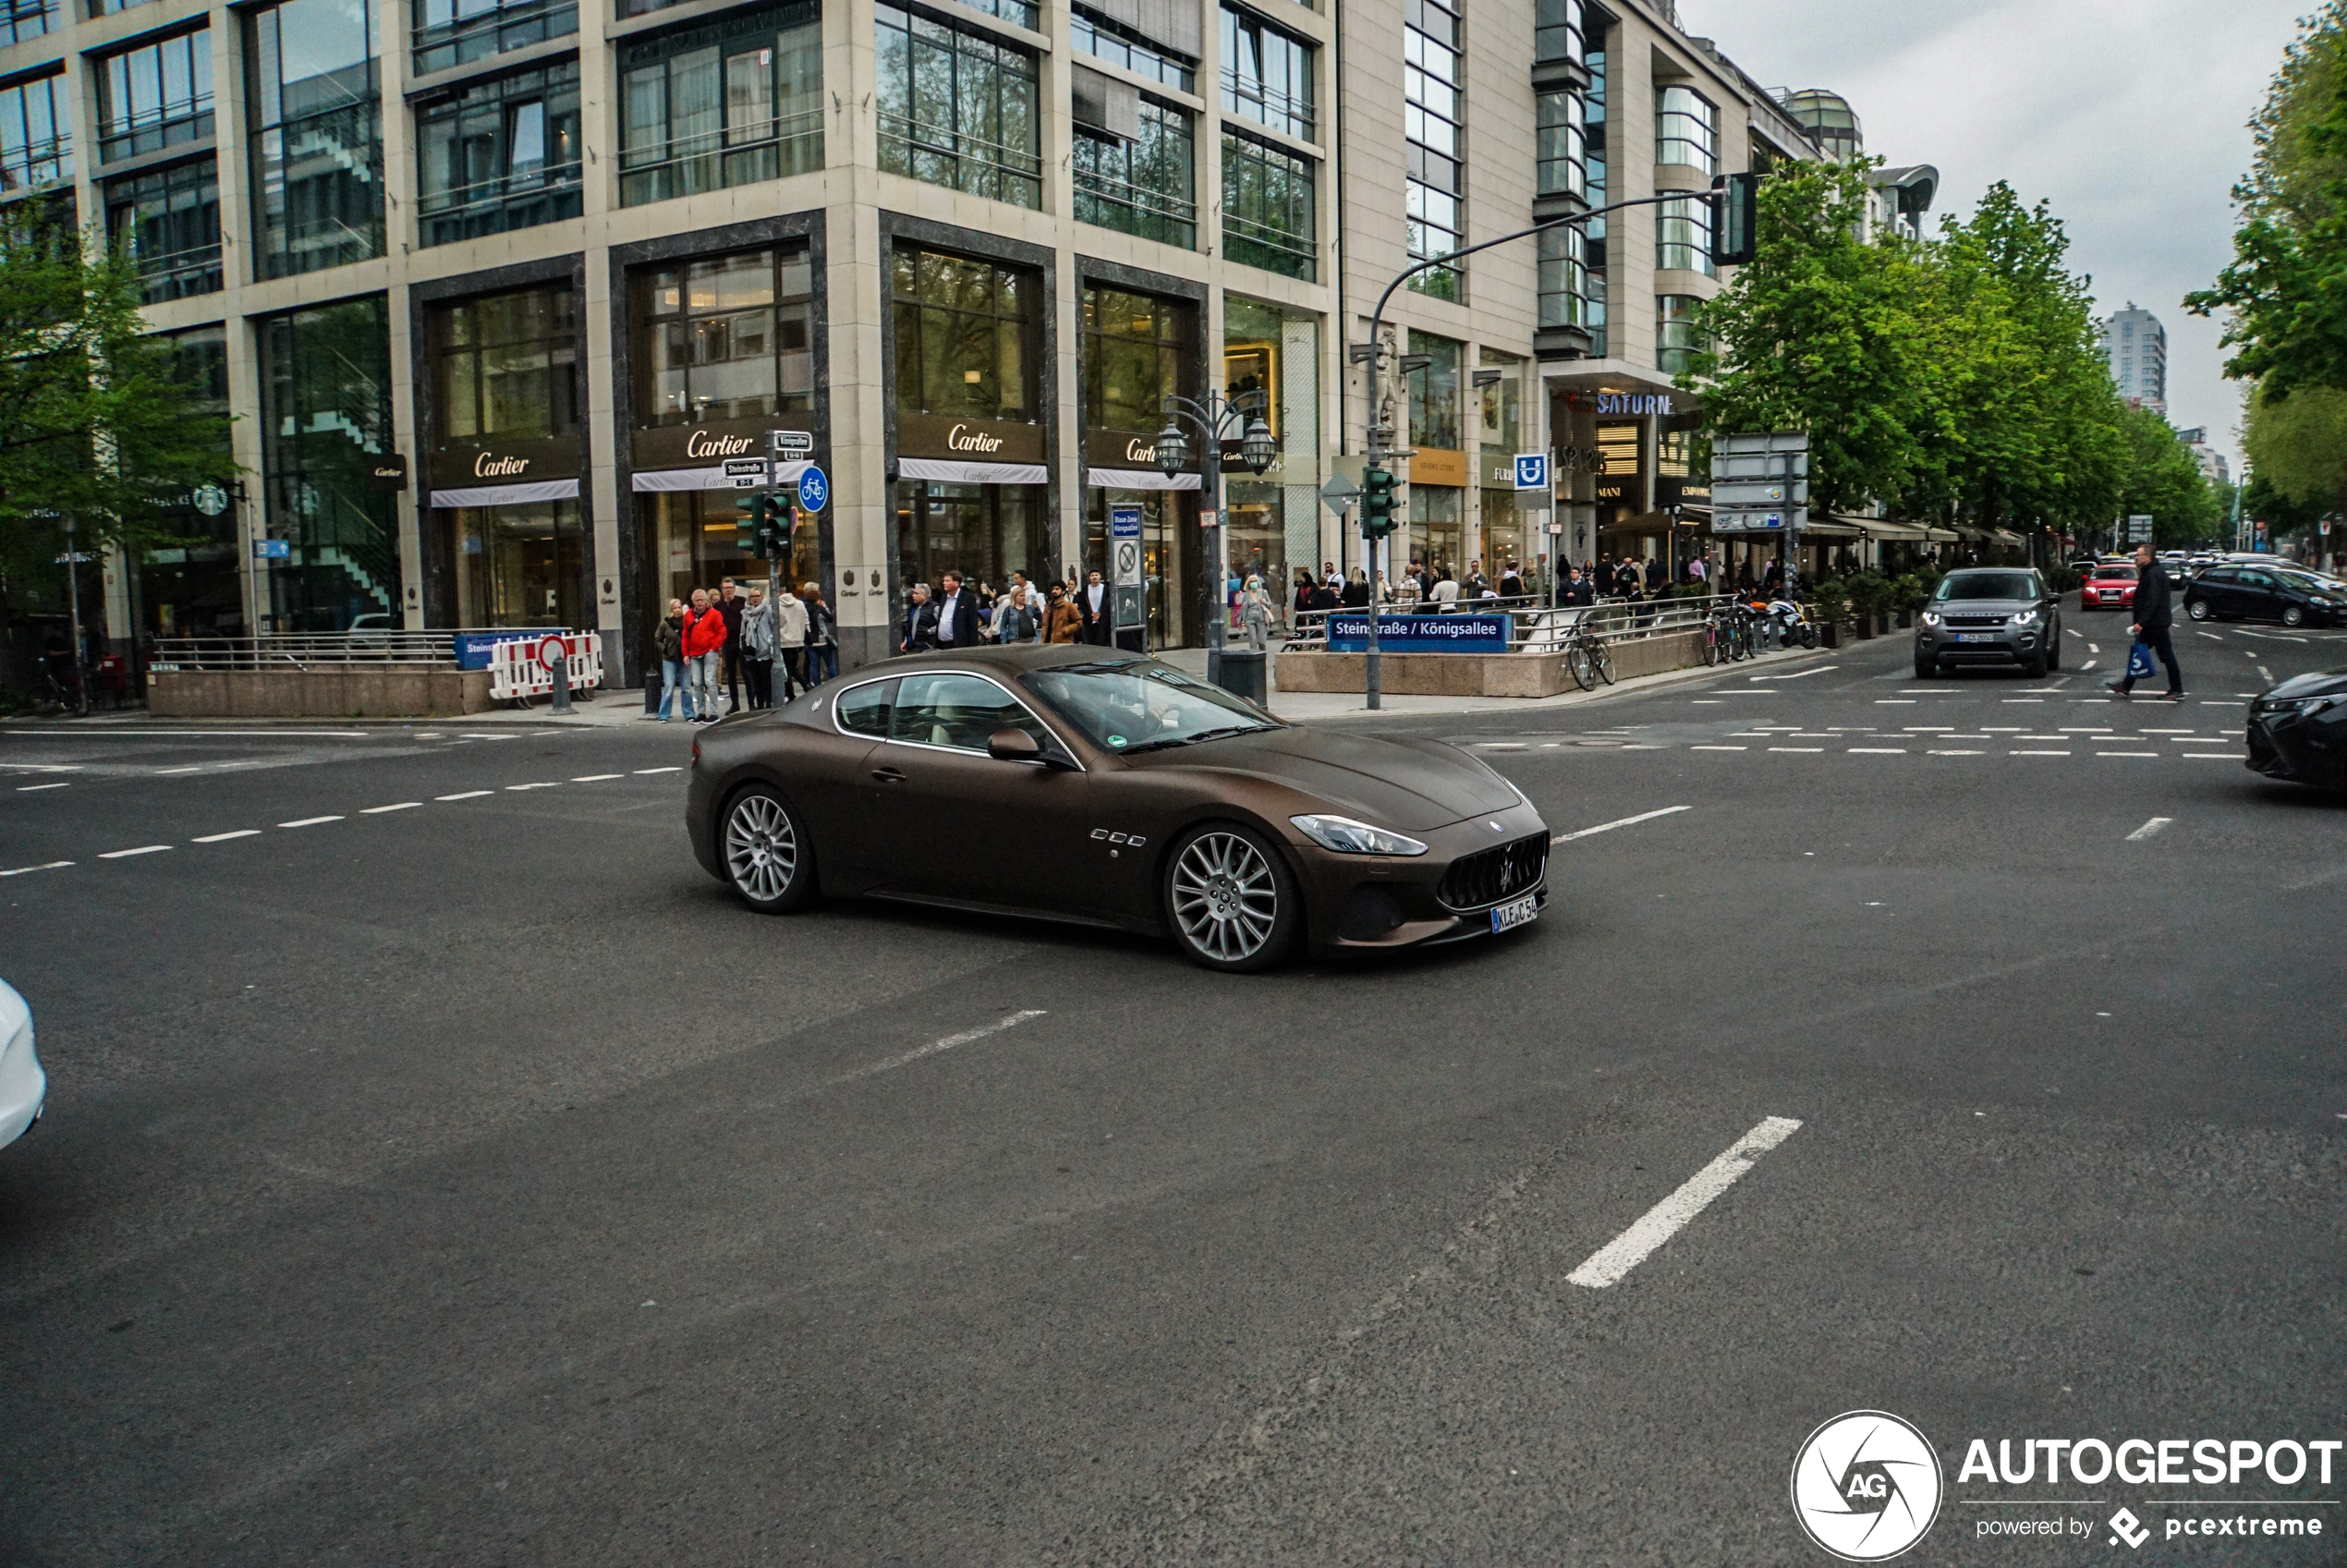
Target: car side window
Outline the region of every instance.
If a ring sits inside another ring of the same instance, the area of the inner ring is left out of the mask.
[[[838,697],[834,702],[834,714],[840,728],[846,732],[877,739],[887,739],[890,734],[893,693],[899,683],[894,678],[856,687]]]
[[[1011,727],[1028,732],[1048,751],[1064,751],[1055,736],[1003,687],[981,676],[955,673],[910,675],[902,678],[890,736],[894,740],[983,752],[992,734]]]

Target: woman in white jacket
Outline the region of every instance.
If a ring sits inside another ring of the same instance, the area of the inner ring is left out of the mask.
[[[809,617],[805,603],[796,595],[784,591],[778,596],[775,605],[776,638],[784,675],[782,701],[789,701],[805,686],[804,653],[809,638]]]

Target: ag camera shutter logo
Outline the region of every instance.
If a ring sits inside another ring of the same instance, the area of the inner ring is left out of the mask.
[[[1854,1562],[1882,1562],[1903,1554],[1928,1532],[1942,1501],[1943,1478],[1937,1453],[1919,1430],[1901,1417],[1879,1411],[1860,1410],[1835,1416],[1815,1430],[1797,1452],[1790,1489],[1796,1519],[1813,1542],[1835,1558]]]

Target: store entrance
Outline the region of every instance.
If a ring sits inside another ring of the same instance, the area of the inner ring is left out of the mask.
[[[577,502],[555,500],[504,505],[441,510],[446,555],[451,566],[457,626],[477,628],[539,626],[581,627],[588,626],[584,551]]]
[[[934,593],[945,571],[956,571],[967,581],[999,590],[1007,584],[1010,571],[1016,570],[1040,582],[1053,571],[1044,518],[1044,488],[901,480],[897,487],[898,568],[903,589],[925,582]]]

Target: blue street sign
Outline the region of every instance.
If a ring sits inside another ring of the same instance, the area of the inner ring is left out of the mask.
[[[1508,650],[1511,617],[1504,614],[1411,614],[1386,613],[1379,616],[1378,628],[1381,652],[1459,652],[1502,653]],[[1331,614],[1327,626],[1326,650],[1332,652],[1365,652],[1369,621],[1366,612]]]
[[[1110,508],[1111,536],[1114,539],[1137,539],[1141,536],[1142,509],[1137,505],[1114,505]]]
[[[1550,488],[1548,453],[1517,454],[1514,457],[1514,488],[1519,491],[1542,491]]]
[[[809,512],[820,512],[828,504],[829,490],[827,479],[821,468],[810,464],[802,473],[798,481],[798,498],[801,508]]]
[[[253,553],[256,559],[290,559],[290,541],[275,539],[258,539],[253,541]]]

